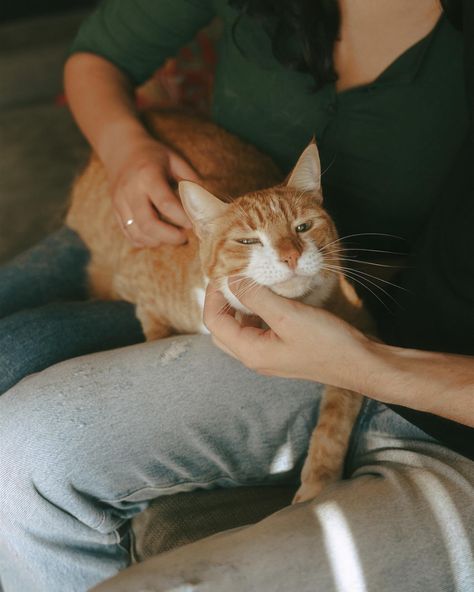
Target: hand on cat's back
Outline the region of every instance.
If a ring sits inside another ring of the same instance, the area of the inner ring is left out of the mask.
[[[370,341],[363,334],[341,319],[323,309],[310,306],[279,296],[263,286],[252,287],[242,290],[239,299],[243,305],[260,317],[268,325],[267,329],[255,327],[255,323],[239,323],[222,294],[212,282],[207,289],[204,311],[204,321],[212,335],[216,345],[252,369],[262,374],[304,379],[352,389],[357,381],[358,370],[365,355],[365,344]],[[350,384],[345,384],[346,377]]]
[[[186,242],[186,236],[182,228],[191,228],[190,222],[177,195],[171,185],[183,179],[188,180],[199,181],[199,177],[191,166],[175,152],[151,138],[142,139],[121,151],[120,157],[112,171],[109,170],[114,208],[119,220],[120,226],[127,237],[137,247],[150,247],[165,243],[172,244],[181,244]]]

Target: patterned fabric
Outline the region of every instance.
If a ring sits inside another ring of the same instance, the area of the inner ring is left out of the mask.
[[[176,57],[168,59],[164,65],[143,85],[137,89],[137,99],[139,107],[143,109],[152,107],[167,108],[179,107],[193,110],[207,115],[210,109],[217,55],[215,49],[215,44],[219,36],[221,28],[219,20],[215,20],[212,24],[199,32],[194,41],[181,49]]]

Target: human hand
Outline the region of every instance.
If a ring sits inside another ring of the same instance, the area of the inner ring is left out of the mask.
[[[204,311],[204,322],[209,329],[217,346],[242,362],[248,367],[262,374],[310,380],[363,392],[365,387],[364,369],[370,340],[352,326],[327,311],[284,298],[263,287],[234,287],[242,304],[261,318],[268,325],[268,329],[257,328],[254,322],[239,323],[224,297],[212,282],[207,289]]]
[[[187,239],[183,229],[192,227],[180,201],[170,185],[182,180],[199,181],[199,177],[191,166],[175,152],[150,137],[134,142],[125,152],[121,153],[120,164],[110,171],[113,204],[123,231],[136,247],[157,246],[162,243],[175,244],[185,243]]]

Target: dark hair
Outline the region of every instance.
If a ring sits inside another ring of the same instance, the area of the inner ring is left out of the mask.
[[[310,73],[315,81],[316,90],[338,78],[333,61],[333,48],[339,34],[340,22],[340,14],[338,0],[229,0],[229,4],[243,14],[260,19],[271,39],[273,55],[283,64],[297,70]],[[461,29],[462,15],[462,0],[440,0],[444,10],[455,26]],[[292,37],[296,38],[300,44],[301,53],[297,56],[288,51],[287,40]]]

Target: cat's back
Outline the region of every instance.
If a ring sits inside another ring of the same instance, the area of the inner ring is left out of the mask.
[[[274,185],[281,181],[281,173],[270,158],[251,146],[204,117],[177,111],[150,111],[145,114],[145,121],[152,134],[159,140],[170,147],[182,156],[191,164],[203,180],[206,187],[210,191],[232,197]]]

